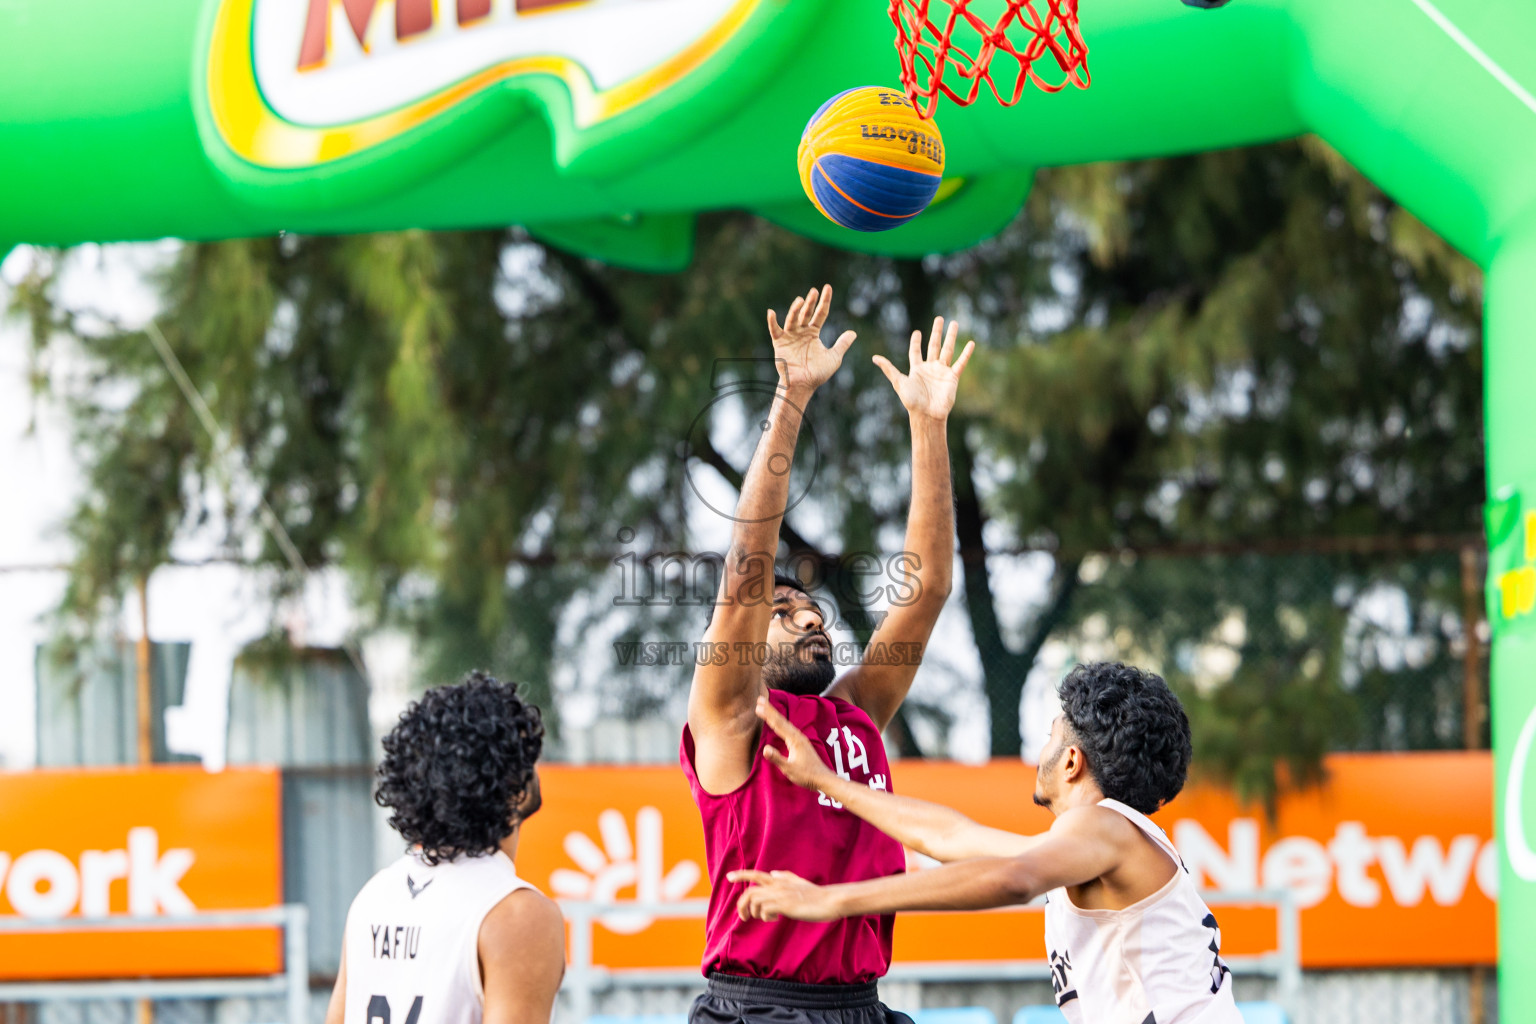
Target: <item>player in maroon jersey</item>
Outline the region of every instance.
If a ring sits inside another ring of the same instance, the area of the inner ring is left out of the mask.
[[[835,1016],[837,1024],[884,1024],[893,1014],[879,1002],[875,983],[890,965],[893,916],[877,915],[814,923],[741,920],[734,910],[742,888],[726,878],[731,871],[769,863],[822,883],[862,881],[903,872],[906,857],[901,845],[827,798],[793,785],[759,757],[760,723],[754,709],[760,695],[815,741],[827,764],[846,779],[889,791],[890,775],[881,734],[907,694],[929,635],[950,592],[954,546],[953,504],[946,427],[961,372],[974,348],[973,341],[955,358],[956,326],[936,319],[925,354],[920,331],[912,333],[907,374],[875,355],[908,413],[912,444],[912,488],[902,580],[891,589],[891,608],[870,639],[889,654],[882,659],[869,658],[837,678],[822,613],[797,579],[774,573],[774,559],[802,415],[815,390],[833,375],[856,336],[847,331],[829,348],[819,338],[830,307],[831,287],[794,300],[781,327],[773,310],[766,314],[779,380],[760,441],[743,483],[719,592],[704,639],[727,657],[700,660],[693,678],[680,758],[703,819],[712,890],[703,969],[710,983],[691,1011],[692,1024],[717,1024],[771,1017],[778,1024],[800,1017],[810,1024]],[[769,656],[761,664],[743,650],[766,641]]]

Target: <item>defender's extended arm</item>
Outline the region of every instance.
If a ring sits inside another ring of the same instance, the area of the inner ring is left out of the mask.
[[[1063,813],[1036,846],[1019,856],[970,860],[863,882],[818,887],[789,872],[739,871],[729,873],[728,880],[753,884],[738,900],[738,914],[744,919],[776,920],[781,916],[811,921],[916,910],[975,910],[1027,903],[1052,889],[1086,883],[1113,870],[1123,858],[1122,833],[1116,830],[1117,812],[1090,806]]]
[[[945,862],[982,857],[1009,857],[1024,853],[1042,842],[1045,836],[1025,836],[985,826],[948,807],[873,789],[835,774],[820,757],[815,745],[765,699],[758,699],[757,714],[787,744],[788,757],[767,746],[762,754],[797,785],[823,793],[846,809],[920,854]]]

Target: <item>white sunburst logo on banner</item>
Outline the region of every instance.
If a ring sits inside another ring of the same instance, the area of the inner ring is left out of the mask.
[[[560,897],[597,902],[619,902],[617,893],[633,887],[633,903],[650,904],[678,902],[686,899],[702,877],[700,865],[689,859],[680,860],[666,870],[664,866],[662,813],[654,807],[643,807],[636,813],[633,837],[623,813],[614,809],[604,810],[598,817],[598,833],[602,846],[583,831],[572,831],[565,836],[562,848],[580,870],[560,868],[551,873],[549,887]],[[619,909],[598,917],[599,922],[614,933],[631,934],[646,930],[655,919],[644,911]]]

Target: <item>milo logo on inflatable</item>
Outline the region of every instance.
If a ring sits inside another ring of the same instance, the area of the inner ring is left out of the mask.
[[[660,95],[696,71],[733,38],[763,0],[417,0],[217,0],[206,64],[207,111],[220,138],[236,155],[261,168],[292,169],[317,166],[377,147],[506,83],[536,78],[563,83],[568,95],[573,129],[588,129]]]

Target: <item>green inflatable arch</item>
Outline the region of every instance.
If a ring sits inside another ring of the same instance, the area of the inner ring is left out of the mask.
[[[886,235],[854,235],[825,222],[800,193],[793,152],[806,118],[829,94],[854,85],[895,82],[897,67],[884,0],[240,0],[35,0],[0,7],[0,254],[11,244],[240,236],[519,223],[551,243],[622,264],[661,271],[687,264],[695,210],[743,206],[804,234],[849,248],[908,255],[965,247],[995,232],[1016,213],[1037,166],[1187,152],[1317,133],[1486,271],[1486,388],[1494,729],[1501,864],[1501,1007],[1507,1021],[1536,1020],[1536,532],[1536,15],[1533,0],[1238,0],[1218,11],[1193,10],[1173,0],[1087,0],[1081,5],[1094,80],[1090,90],[1028,96],[1012,110],[985,99],[969,109],[940,106],[951,180],[929,213]]]

